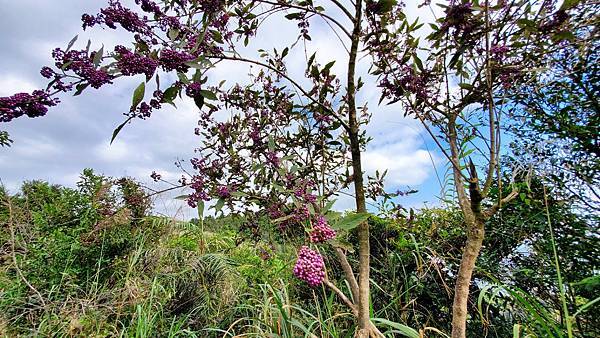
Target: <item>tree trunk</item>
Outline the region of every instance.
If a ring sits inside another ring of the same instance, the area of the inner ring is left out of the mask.
[[[352,34],[352,42],[349,56],[347,86],[347,96],[349,127],[349,136],[352,160],[356,208],[357,212],[366,212],[366,206],[363,175],[362,169],[359,133],[359,123],[357,115],[356,102],[356,89],[355,78],[356,62],[361,35],[362,7],[362,0],[356,0],[355,5],[355,9],[354,26]],[[358,329],[356,337],[367,338],[372,327],[369,308],[370,302],[369,291],[370,285],[369,280],[370,258],[369,227],[368,222],[364,222],[358,226],[359,256],[359,278],[358,285],[359,289],[358,306]]]
[[[468,312],[468,307],[469,289],[473,272],[476,264],[476,261],[481,250],[484,237],[484,223],[480,219],[467,225],[467,240],[464,249],[456,281],[453,305],[452,310],[452,338],[466,338],[466,323]]]

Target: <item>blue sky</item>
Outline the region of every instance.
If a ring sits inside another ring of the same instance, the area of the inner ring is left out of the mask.
[[[82,168],[90,167],[101,173],[111,176],[132,176],[157,189],[162,187],[149,179],[150,173],[154,170],[175,181],[181,174],[173,162],[191,158],[197,140],[193,132],[197,122],[197,115],[192,102],[178,102],[179,109],[167,108],[154,113],[149,120],[136,122],[126,127],[113,144],[109,144],[112,130],[124,120],[122,112],[128,110],[133,89],[142,79],[130,78],[117,81],[115,85],[87,91],[79,97],[62,96],[60,105],[52,109],[45,117],[33,119],[22,118],[0,125],[0,130],[7,130],[15,142],[11,148],[0,148],[0,180],[10,191],[15,192],[23,180],[38,179],[73,187]],[[106,0],[24,0],[16,1],[0,0],[3,9],[0,13],[0,97],[44,87],[45,83],[39,72],[40,67],[51,64],[51,50],[57,47],[64,47],[73,36],[80,34],[76,47],[84,48],[88,38],[92,38],[92,47],[96,49],[103,45],[110,50],[123,39],[130,41],[129,35],[111,30],[95,29],[82,32],[80,18],[82,13],[95,13],[106,4]],[[367,130],[374,140],[369,146],[363,160],[367,173],[388,169],[387,190],[415,188],[421,192],[399,202],[408,206],[438,205],[437,197],[440,188],[431,162],[435,162],[440,175],[444,174],[445,164],[436,148],[417,121],[404,117],[400,106],[378,106],[379,93],[372,78],[367,73],[370,61],[364,57],[357,66],[366,84],[358,99],[367,103],[374,117]],[[345,52],[335,37],[322,22],[315,21],[310,23],[313,41],[307,49],[318,52],[316,59],[322,63],[338,60],[333,70],[342,76]],[[248,51],[279,44],[283,41],[293,41],[297,29],[294,23],[274,22],[265,26],[259,34],[261,38],[249,46]],[[213,71],[212,79],[226,79],[228,83],[247,81],[248,65],[227,63]],[[156,211],[177,217],[187,217],[196,213],[170,195],[156,199]],[[290,55],[288,68],[292,74],[302,75],[304,70],[303,55]],[[340,197],[336,209],[352,208],[351,198]],[[408,13],[417,14],[414,4],[409,4]]]

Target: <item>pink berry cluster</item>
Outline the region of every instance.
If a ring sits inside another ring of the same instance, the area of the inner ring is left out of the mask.
[[[336,231],[329,226],[324,216],[318,216],[312,230],[310,231],[309,236],[310,241],[314,243],[322,243],[334,238],[336,237]]]
[[[293,274],[298,278],[308,283],[312,288],[322,283],[325,277],[325,266],[323,258],[317,251],[313,250],[306,246],[302,246],[298,253],[298,258],[293,270]]]

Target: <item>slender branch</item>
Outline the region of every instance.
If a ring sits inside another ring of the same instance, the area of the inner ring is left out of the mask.
[[[482,191],[482,195],[484,198],[488,194],[492,184],[494,174],[496,170],[498,153],[497,155],[496,122],[494,108],[494,100],[492,90],[493,90],[492,67],[490,53],[490,33],[489,10],[489,4],[487,0],[485,3],[485,18],[486,34],[485,38],[486,48],[486,77],[488,108],[489,121],[490,145],[489,147],[490,153],[487,172],[484,185]]]
[[[338,288],[328,279],[324,279],[324,284],[337,294],[344,303],[351,309],[353,314],[358,317],[358,310],[353,302]]]
[[[483,212],[484,218],[488,218],[494,215],[502,206],[503,205],[508,203],[518,196],[519,191],[516,188],[512,190],[510,194],[505,197],[501,199],[495,204],[484,211]]]
[[[346,7],[337,0],[329,0],[335,5],[342,10],[342,11],[350,20],[354,22],[356,20],[355,18]]]
[[[282,71],[262,62],[241,57],[230,56],[222,55],[205,55],[206,58],[220,59],[223,60],[239,61],[253,64],[261,66],[271,70],[281,76],[287,80],[295,87],[306,97],[315,104],[319,106],[327,111],[343,126],[346,131],[350,130],[348,124],[329,107],[314,98],[303,88],[294,80]]]
[[[340,248],[336,248],[336,254],[339,260],[346,277],[350,285],[350,289],[352,294],[353,299],[357,302],[359,298],[359,287],[352,268],[348,262],[346,254]]]
[[[340,22],[328,15],[307,7],[298,6],[288,3],[275,2],[266,0],[255,0],[258,2],[267,4],[289,8],[292,8],[309,12],[322,17],[322,18],[331,22],[340,28],[345,34],[349,38],[351,38],[351,34]]]

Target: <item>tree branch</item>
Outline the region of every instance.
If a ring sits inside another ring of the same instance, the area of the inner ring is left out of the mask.
[[[255,0],[258,2],[286,8],[292,8],[309,12],[322,17],[323,19],[328,20],[340,28],[345,34],[349,38],[351,38],[351,34],[340,22],[328,15],[312,9],[305,7],[294,5],[290,3],[286,3],[276,2],[265,0]]]
[[[271,70],[281,76],[287,80],[295,87],[307,98],[312,102],[317,105],[329,112],[344,128],[346,131],[350,131],[350,128],[348,124],[330,108],[318,101],[314,98],[294,80],[282,71],[262,62],[254,60],[241,57],[230,56],[222,55],[204,55],[204,57],[209,58],[225,60],[238,61],[254,64]]]
[[[517,190],[519,189],[514,188],[511,192],[510,194],[498,201],[498,203],[497,203],[483,211],[484,218],[488,218],[492,216],[501,208],[503,204],[507,204],[508,203],[518,196],[519,191]]]
[[[358,310],[353,302],[338,288],[330,281],[326,278],[324,281],[324,284],[337,294],[340,298],[351,310],[353,314],[353,315],[358,316]]]
[[[350,285],[350,288],[354,301],[358,301],[359,297],[359,289],[357,281],[353,272],[353,270],[348,261],[345,253],[339,248],[335,248],[336,254],[339,260],[346,277]]]

